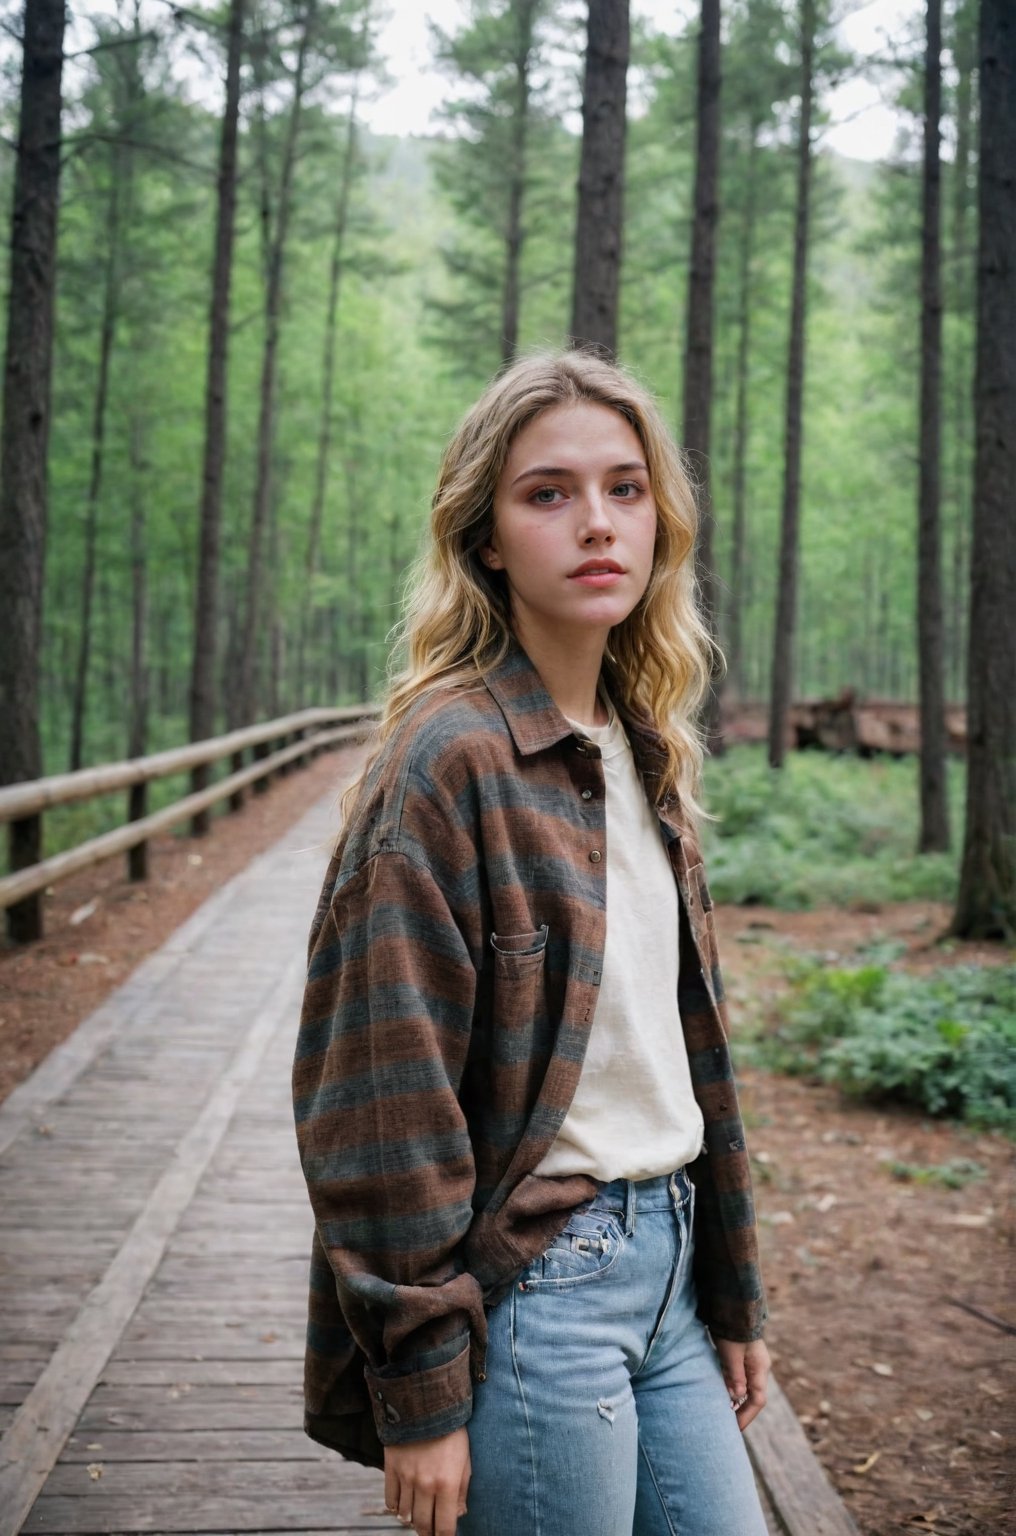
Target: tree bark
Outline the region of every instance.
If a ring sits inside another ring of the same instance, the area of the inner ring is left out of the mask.
[[[520,271],[524,234],[522,218],[527,170],[527,146],[530,93],[530,68],[535,20],[539,0],[512,0],[511,8],[516,38],[515,71],[516,96],[512,120],[512,138],[509,177],[502,306],[502,363],[507,364],[514,358],[518,343],[520,303]]]
[[[697,75],[696,165],[687,312],[683,399],[683,444],[699,483],[699,534],[696,552],[696,570],[703,616],[714,640],[718,638],[717,587],[714,563],[713,517],[710,488],[710,456],[713,356],[713,323],[718,203],[720,76],[720,0],[702,0]],[[721,748],[719,705],[720,682],[718,665],[714,664],[710,692],[703,706],[703,726],[713,752]]]
[[[357,149],[357,111],[361,76],[357,73],[353,80],[342,169],[336,202],[325,326],[321,410],[319,424],[314,490],[309,526],[305,571],[305,601],[301,611],[297,664],[297,684],[298,702],[304,703],[307,637],[314,613],[313,589],[319,563],[320,540],[331,450],[337,321],[350,201]]]
[[[755,186],[758,154],[759,124],[753,120],[750,125],[750,140],[743,212],[739,275],[738,332],[732,486],[733,495],[731,568],[729,614],[727,629],[729,677],[736,699],[743,698],[745,689],[743,650],[743,614],[747,596],[745,588],[746,471],[749,430],[748,413],[748,385],[752,299],[751,282],[755,232],[756,204]]]
[[[73,700],[69,772],[82,768],[89,664],[92,634],[92,616],[100,500],[104,459],[106,413],[108,400],[110,367],[117,323],[120,294],[121,238],[120,202],[123,176],[130,175],[118,145],[114,145],[109,172],[111,176],[108,216],[108,242],[100,336],[98,373],[93,407],[91,467],[85,509],[80,619]]]
[[[940,260],[941,188],[940,141],[941,95],[941,0],[927,0],[924,102],[924,141],[922,246],[921,365],[919,433],[918,550],[917,631],[921,731],[919,852],[944,851],[949,845],[946,762],[940,508],[942,298]]]
[[[968,671],[968,764],[964,841],[958,898],[951,931],[964,938],[1016,939],[1016,661],[1016,520],[1013,516],[1013,489],[1016,484],[1016,26],[1016,14],[1008,0],[980,0],[980,101],[979,230],[977,273],[977,349],[975,383],[975,456]]]
[[[265,337],[261,375],[255,492],[249,544],[245,617],[241,648],[239,698],[241,719],[246,723],[254,723],[258,709],[257,686],[262,598],[263,545],[272,493],[276,379],[284,261],[292,199],[292,183],[303,104],[306,68],[317,0],[308,0],[300,36],[292,101],[284,144],[275,223],[267,254],[265,309]]]
[[[50,417],[60,152],[63,43],[66,20],[64,0],[26,0],[20,110],[11,225],[2,433],[0,440],[0,720],[0,783],[7,784],[42,776],[42,755],[39,725],[39,675],[48,496],[47,458]],[[12,872],[37,862],[41,855],[41,822],[37,817],[9,828],[10,865]],[[41,906],[36,898],[9,909],[7,921],[11,939],[28,942],[41,934]]]
[[[216,644],[223,485],[226,443],[228,343],[237,182],[237,153],[245,0],[231,0],[228,30],[225,102],[219,148],[216,230],[210,307],[205,409],[205,432],[193,646],[189,702],[189,732],[192,742],[214,736],[216,707]],[[191,790],[198,793],[208,782],[209,766],[204,764],[191,772]],[[207,809],[192,817],[191,834],[206,834],[211,818]]]
[[[793,275],[786,400],[785,455],[776,617],[775,621],[767,756],[772,767],[782,767],[785,755],[785,741],[793,688],[793,664],[799,555],[800,490],[802,439],[802,418],[805,352],[807,267],[812,159],[810,135],[813,103],[813,61],[815,30],[815,0],[801,0],[801,110],[799,130]]]
[[[133,410],[129,419],[129,448],[131,472],[130,558],[131,562],[132,614],[131,678],[127,752],[128,757],[141,756],[146,752],[149,703],[149,682],[146,641],[148,599],[147,594],[145,493],[146,468],[144,450],[144,426],[139,410]]]
[[[962,697],[966,673],[966,605],[968,589],[969,497],[968,483],[972,456],[970,410],[973,396],[972,373],[957,357],[946,373],[951,374],[952,458],[953,497],[950,572],[947,695],[955,699]],[[953,160],[953,186],[950,266],[952,279],[948,302],[957,314],[965,314],[970,301],[968,283],[973,267],[973,252],[968,243],[970,200],[968,182],[973,133],[974,102],[973,75],[977,65],[977,53],[976,0],[962,0],[953,17],[952,55],[957,77],[955,92],[955,150]]]
[[[629,0],[589,0],[583,100],[583,130],[578,195],[571,329],[571,342],[573,346],[592,345],[613,357],[617,344],[617,314],[622,251],[626,114],[626,87],[630,48]]]

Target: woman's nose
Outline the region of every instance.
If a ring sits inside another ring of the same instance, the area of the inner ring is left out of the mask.
[[[611,543],[615,536],[614,526],[609,507],[605,500],[599,492],[592,492],[583,500],[581,534],[584,542],[593,539]]]

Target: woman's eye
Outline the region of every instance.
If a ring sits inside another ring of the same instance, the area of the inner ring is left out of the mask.
[[[616,486],[615,485],[613,494],[617,495],[620,494],[622,499],[632,499],[640,493],[641,489],[640,485],[635,482],[622,482]]]
[[[540,487],[533,494],[531,499],[541,505],[552,505],[557,497],[561,494],[555,487]]]

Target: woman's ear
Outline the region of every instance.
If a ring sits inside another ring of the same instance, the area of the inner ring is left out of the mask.
[[[500,556],[491,544],[487,544],[480,547],[480,555],[483,563],[493,570],[497,570],[502,568],[502,564]]]

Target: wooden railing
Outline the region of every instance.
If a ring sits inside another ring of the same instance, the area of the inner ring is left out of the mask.
[[[197,831],[205,827],[208,807],[226,798],[232,811],[241,807],[247,786],[263,792],[272,776],[302,765],[323,748],[361,739],[369,734],[380,712],[376,705],[358,705],[339,708],[312,708],[213,738],[153,755],[16,784],[0,789],[0,822],[9,823],[11,873],[0,879],[0,909],[6,909],[9,935],[22,943],[42,936],[42,893],[45,888],[119,853],[128,853],[128,876],[134,881],[147,877],[147,844],[151,836],[191,818]],[[120,791],[128,790],[127,824],[48,858],[28,863],[23,850],[41,847],[41,818],[47,809]],[[152,781],[186,771],[197,776],[211,764],[230,757],[232,770],[227,776],[189,794],[154,813],[147,813],[147,787]],[[243,767],[243,754],[249,749],[254,760]]]

